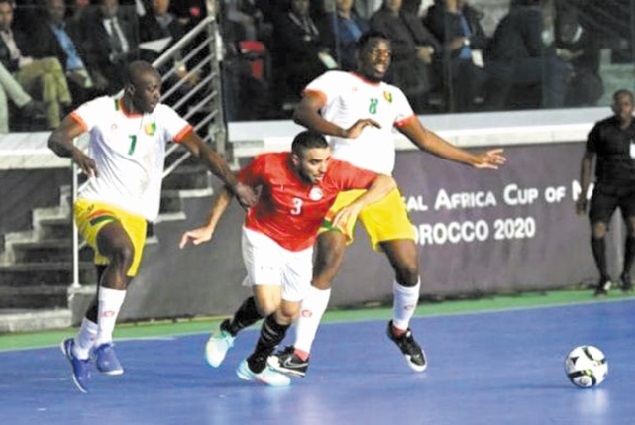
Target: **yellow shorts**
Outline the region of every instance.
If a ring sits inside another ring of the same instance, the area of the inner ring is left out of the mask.
[[[97,245],[97,236],[100,230],[107,224],[118,221],[127,233],[133,244],[135,253],[133,263],[126,274],[132,278],[137,274],[141,261],[146,239],[147,227],[147,222],[145,218],[139,215],[129,213],[115,206],[109,204],[88,200],[78,199],[74,205],[75,221],[81,236],[94,251],[94,263],[97,265],[105,265],[109,264],[109,259],[100,254]]]
[[[364,226],[370,238],[371,244],[375,250],[379,250],[379,243],[391,240],[399,240],[406,239],[415,240],[415,234],[413,226],[410,221],[400,193],[398,189],[394,189],[383,199],[364,208],[358,217]],[[362,190],[353,190],[339,193],[334,203],[328,212],[320,227],[319,234],[333,229],[332,220],[339,210],[352,202],[365,192]],[[349,244],[353,242],[354,228],[356,221],[352,220],[343,231],[347,236]]]

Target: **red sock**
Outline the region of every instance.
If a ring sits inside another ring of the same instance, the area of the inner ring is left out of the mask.
[[[298,349],[296,348],[294,348],[294,354],[298,357],[303,361],[307,361],[307,360],[309,357],[309,353]]]
[[[406,330],[408,329],[404,330],[397,328],[393,325],[391,325],[392,329],[392,332],[394,336],[398,337],[406,333],[408,331]]]

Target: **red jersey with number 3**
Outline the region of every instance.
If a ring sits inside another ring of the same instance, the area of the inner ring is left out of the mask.
[[[253,187],[262,187],[260,201],[248,211],[245,227],[263,233],[289,251],[301,251],[313,245],[321,222],[340,191],[355,189],[366,189],[371,185],[377,174],[371,171],[362,169],[344,161],[331,159],[323,179],[316,184],[311,184],[300,178],[293,169],[290,153],[271,153],[257,156],[252,163],[241,170],[239,176],[240,181]]]

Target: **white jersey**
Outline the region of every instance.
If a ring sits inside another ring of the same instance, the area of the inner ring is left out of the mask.
[[[370,118],[377,122],[381,128],[366,127],[358,138],[352,139],[328,136],[334,158],[345,160],[357,166],[376,172],[391,175],[394,167],[395,155],[393,129],[410,119],[416,119],[413,111],[402,91],[395,86],[382,82],[372,82],[353,72],[337,71],[327,71],[307,85],[305,91],[320,92],[325,98],[326,104],[321,111],[323,118],[343,128],[349,128],[360,119]]]
[[[168,106],[159,103],[155,108],[153,113],[127,115],[122,109],[120,97],[103,96],[90,101],[82,105],[70,115],[89,132],[89,156],[95,160],[98,177],[91,178],[79,194],[79,198],[103,202],[115,205],[129,212],[141,215],[150,221],[154,221],[158,214],[166,144],[171,140],[178,142],[192,127]]]

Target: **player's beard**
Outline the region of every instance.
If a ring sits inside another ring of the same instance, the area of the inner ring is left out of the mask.
[[[311,184],[312,185],[319,183],[320,179],[316,178],[318,177],[314,177],[310,174],[304,169],[300,167],[298,170],[298,174],[301,179],[307,183]]]

